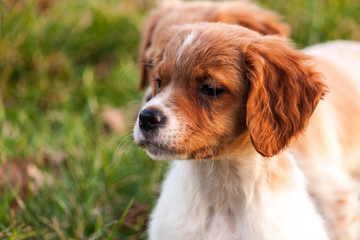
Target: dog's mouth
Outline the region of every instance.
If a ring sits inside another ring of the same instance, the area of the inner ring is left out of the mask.
[[[210,152],[206,151],[207,150],[212,148],[208,147],[194,150],[187,153],[184,153],[179,150],[163,145],[157,143],[144,140],[137,143],[138,146],[144,148],[149,156],[154,159],[159,160],[170,160],[179,159],[177,160],[186,159],[216,159],[218,155],[214,151],[210,150]]]
[[[178,152],[174,149],[168,147],[154,142],[146,141],[148,140],[144,140],[139,142],[136,144],[140,147],[145,148],[146,151],[151,158],[159,160],[171,160],[179,156]]]

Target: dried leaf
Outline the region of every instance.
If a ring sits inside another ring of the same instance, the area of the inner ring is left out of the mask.
[[[3,190],[9,187],[9,186],[14,189],[18,188],[20,191],[20,195],[21,197],[25,197],[28,189],[27,186],[29,179],[27,174],[26,173],[26,163],[23,162],[25,161],[5,161],[4,163],[0,165],[0,191],[5,191]]]
[[[20,190],[19,195],[21,198],[25,198],[28,192],[29,187],[33,194],[37,194],[40,188],[46,184],[51,185],[54,180],[52,176],[42,171],[34,164],[26,160],[8,160],[0,165],[0,191],[5,191],[10,188],[14,189],[18,188]]]
[[[102,114],[103,121],[115,132],[120,134],[125,132],[126,126],[125,128],[124,114],[122,110],[114,108],[107,107],[103,109]]]

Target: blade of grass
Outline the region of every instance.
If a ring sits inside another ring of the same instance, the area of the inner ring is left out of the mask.
[[[128,212],[134,201],[134,199],[132,198],[126,207],[121,217],[114,228],[110,236],[110,237],[107,238],[108,240],[112,240],[117,232],[118,232],[119,227],[120,227],[124,220]]]

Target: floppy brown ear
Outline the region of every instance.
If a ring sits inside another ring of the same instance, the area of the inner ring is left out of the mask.
[[[250,4],[247,2],[242,3],[237,1],[236,4],[228,4],[228,6],[220,10],[216,16],[215,21],[229,24],[233,24],[243,26],[255,31],[263,35],[276,35],[285,37],[289,36],[290,32],[290,28],[287,24],[283,23],[279,20],[279,16],[269,11],[262,9],[256,5]]]
[[[326,91],[326,87],[321,79],[321,75],[315,71],[311,63],[311,58],[299,51],[292,49],[287,40],[273,36],[266,36],[252,41],[242,47],[242,53],[244,57],[246,75],[250,83],[247,104],[246,108],[247,112],[246,121],[253,145],[258,152],[264,156],[269,157],[274,156],[287,146],[292,138],[295,137],[305,129],[309,120],[319,101],[324,95]]]

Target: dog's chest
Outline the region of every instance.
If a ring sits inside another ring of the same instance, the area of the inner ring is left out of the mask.
[[[227,182],[229,186],[218,185],[208,177],[205,181],[199,181],[199,176],[195,176],[196,170],[192,169],[194,163],[189,161],[174,163],[164,183],[161,195],[151,219],[149,233],[151,240],[178,240],[203,240],[207,239],[236,240],[272,240],[276,239],[297,240],[323,240],[328,239],[321,221],[303,188],[296,188],[274,194],[272,190],[262,188],[258,185],[248,184],[253,187],[246,187],[240,184],[230,187],[231,181]],[[241,197],[241,192],[246,193],[248,201]],[[255,188],[252,195],[248,188]],[[219,167],[215,170],[219,173]]]
[[[173,164],[172,168],[163,186],[162,193],[156,208],[152,216],[152,220],[150,226],[150,233],[151,239],[203,239],[240,240],[251,239],[246,236],[251,234],[245,229],[249,229],[247,218],[242,219],[241,200],[229,204],[229,199],[234,197],[233,193],[229,194],[227,189],[214,183],[210,184],[209,180],[204,183],[199,184],[194,176],[193,171],[188,169],[190,162],[178,162],[177,164]],[[207,187],[212,188],[204,192]],[[210,200],[208,195],[213,196]],[[204,186],[209,184],[213,187],[208,186]],[[216,189],[220,190],[214,192]]]
[[[216,211],[214,207],[210,207],[207,211],[206,222],[205,227],[203,233],[204,237],[208,239],[229,239],[240,238],[238,237],[240,236],[236,237],[236,223],[235,214],[230,209],[226,210],[222,209]]]

